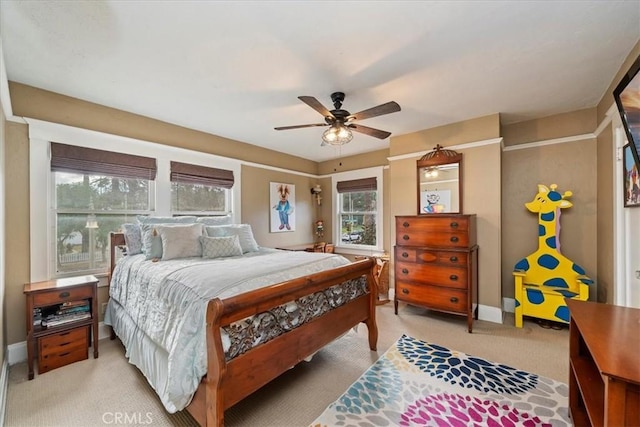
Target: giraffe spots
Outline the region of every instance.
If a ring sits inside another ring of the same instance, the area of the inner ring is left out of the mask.
[[[543,224],[539,224],[538,229],[539,236],[544,236],[546,233],[546,228]]]
[[[578,265],[574,263],[572,267],[573,271],[581,275],[583,275],[585,274],[585,270],[581,267]]]
[[[540,219],[544,221],[554,221],[555,217],[555,212],[550,212],[546,213],[541,213],[540,215]]]
[[[565,288],[569,288],[569,286],[565,280],[565,279],[560,277],[557,277],[546,280],[543,284],[544,286],[557,287]]]
[[[565,322],[569,322],[570,319],[570,315],[569,310],[567,306],[559,306],[555,312],[555,316]]]
[[[542,254],[538,259],[538,265],[547,269],[552,270],[556,268],[559,264],[559,262],[557,258],[551,255],[547,254]]]
[[[554,236],[546,239],[545,242],[547,245],[548,246],[553,249],[556,249],[556,237]]]
[[[545,299],[544,295],[540,290],[527,288],[526,291],[526,296],[528,300],[531,304],[535,304],[538,305],[543,303]]]
[[[556,191],[550,191],[547,196],[552,201],[556,202],[562,199],[562,195]]]
[[[530,267],[529,264],[529,263],[526,258],[524,258],[517,263],[514,268],[516,270],[528,271]]]

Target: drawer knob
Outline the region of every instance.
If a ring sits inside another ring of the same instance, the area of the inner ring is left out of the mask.
[[[59,357],[63,357],[69,355],[70,353],[71,352],[67,352],[59,354]]]
[[[409,240],[410,238],[409,236],[405,234],[404,236],[403,234],[403,239],[405,240]]]
[[[453,222],[449,225],[453,228],[456,228],[460,225],[456,222]]]
[[[66,291],[59,293],[59,298],[68,298],[70,295],[70,293]]]
[[[402,291],[403,294],[409,294],[409,290],[407,288],[403,288]]]
[[[403,258],[407,258],[408,257],[408,253],[407,252],[403,252],[402,255]]]
[[[402,272],[403,274],[407,274],[409,273],[408,269],[404,268],[403,267]]]
[[[458,298],[456,297],[451,297],[450,300],[451,303],[456,303],[458,302]]]
[[[459,241],[459,238],[456,236],[452,236],[450,239],[451,242],[455,243]]]
[[[409,227],[410,224],[409,223],[405,221],[403,224],[403,225],[405,228]]]
[[[458,276],[456,275],[450,275],[450,280],[455,281],[459,280],[458,279]]]
[[[457,262],[458,260],[457,256],[451,256],[450,259],[451,262]]]

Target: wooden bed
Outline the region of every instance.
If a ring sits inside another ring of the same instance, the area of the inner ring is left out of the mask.
[[[363,323],[367,324],[369,346],[372,351],[376,350],[378,334],[375,316],[377,290],[372,277],[373,260],[365,259],[340,267],[291,280],[225,299],[216,298],[209,301],[206,314],[207,332],[207,352],[208,372],[201,382],[191,402],[186,409],[201,426],[222,426],[224,422],[224,411],[314,353],[358,324]],[[363,275],[366,276],[368,294],[356,298],[292,330],[227,361],[223,350],[220,328],[242,319],[268,310],[288,302]],[[111,233],[111,265],[109,275],[109,284],[115,265],[116,248],[125,246],[124,235],[120,233]],[[116,338],[112,330],[111,338]]]

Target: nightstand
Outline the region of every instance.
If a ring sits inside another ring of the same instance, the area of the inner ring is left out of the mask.
[[[41,374],[53,369],[88,358],[88,348],[92,343],[94,358],[98,358],[98,326],[97,289],[98,279],[91,275],[24,284],[24,292],[26,296],[27,346],[28,376],[29,380],[34,379],[34,370],[33,366],[36,343],[38,347],[38,373]]]

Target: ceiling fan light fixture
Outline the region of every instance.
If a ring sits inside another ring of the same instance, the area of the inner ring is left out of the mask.
[[[350,129],[344,126],[340,125],[333,125],[322,134],[322,139],[326,144],[333,145],[343,145],[349,143],[353,139],[353,135]]]

